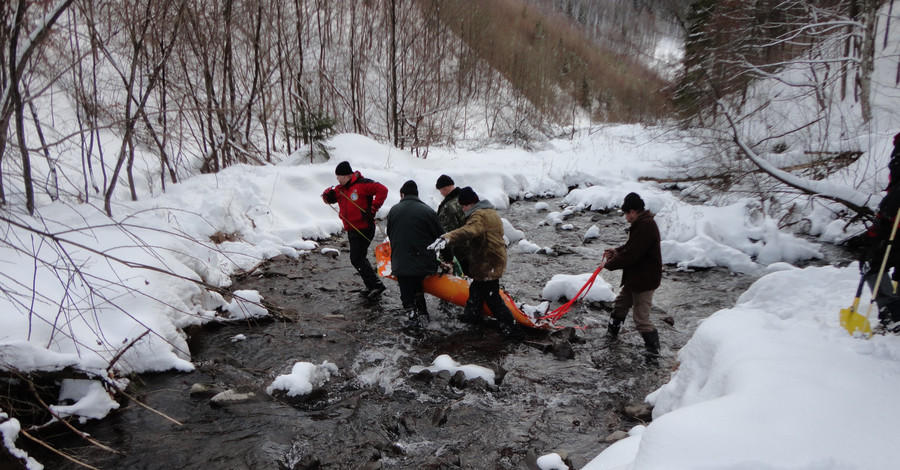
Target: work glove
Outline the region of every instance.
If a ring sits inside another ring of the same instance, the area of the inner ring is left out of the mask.
[[[327,204],[333,204],[337,202],[336,196],[333,188],[328,188],[323,192],[321,196],[323,201]]]
[[[448,241],[445,237],[439,237],[431,244],[427,248],[436,252],[440,252],[442,250],[447,247]]]

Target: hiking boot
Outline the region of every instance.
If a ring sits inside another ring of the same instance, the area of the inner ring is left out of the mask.
[[[406,311],[407,321],[403,328],[411,333],[423,334],[429,318],[427,313],[423,314],[414,308]]]
[[[890,321],[895,322],[900,322],[900,300],[895,300],[889,304],[885,307],[889,311]],[[881,316],[879,311],[879,319]]]
[[[900,321],[895,321],[897,322],[890,322],[885,324],[884,329],[885,333],[887,333],[900,334]]]
[[[516,343],[521,342],[523,338],[522,332],[518,325],[514,323],[510,324],[501,322],[499,324],[501,332],[506,339],[511,342]]]
[[[457,316],[457,320],[462,323],[471,324],[479,324],[481,321],[481,316],[480,312],[476,312],[469,309],[464,309],[462,314]]]
[[[642,332],[641,335],[645,342],[646,354],[651,357],[658,357],[660,354],[660,342],[658,333],[657,329],[649,332]]]
[[[379,298],[386,289],[386,286],[383,284],[381,284],[376,286],[369,289],[366,293],[366,298],[370,300],[375,300]]]
[[[889,309],[885,306],[886,307],[881,307],[878,312],[878,320],[882,323],[886,324],[891,322],[891,314]]]
[[[609,338],[614,339],[617,337],[620,331],[623,321],[615,318],[611,318],[608,324],[607,329],[607,334]]]

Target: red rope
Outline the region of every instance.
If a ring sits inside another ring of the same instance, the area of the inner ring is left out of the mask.
[[[556,323],[562,316],[570,310],[572,305],[585,293],[590,290],[599,274],[603,268],[604,264],[601,264],[595,271],[574,297],[564,304],[543,316],[538,319],[541,320],[548,320],[552,323]]]

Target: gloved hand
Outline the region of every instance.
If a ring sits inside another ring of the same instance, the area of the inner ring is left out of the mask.
[[[431,244],[427,248],[434,251],[439,252],[447,247],[448,241],[445,237],[439,237]]]
[[[453,273],[454,270],[452,264],[442,261],[440,264],[439,271],[443,274]]]
[[[333,188],[328,188],[323,192],[321,196],[323,201],[327,204],[333,204],[337,202],[337,199]]]

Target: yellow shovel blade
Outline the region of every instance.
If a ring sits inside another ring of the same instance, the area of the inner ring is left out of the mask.
[[[871,326],[867,318],[859,313],[854,308],[840,309],[840,324],[852,335],[857,332],[864,333],[867,337],[872,335],[872,331]]]

